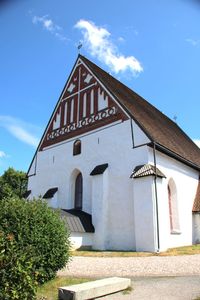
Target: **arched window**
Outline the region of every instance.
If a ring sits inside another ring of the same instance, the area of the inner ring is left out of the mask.
[[[82,210],[82,203],[83,187],[83,180],[82,175],[83,174],[79,173],[76,178],[75,183],[75,195],[74,208],[77,209]]]
[[[178,209],[177,194],[176,186],[174,181],[172,178],[169,180],[168,187],[168,195],[169,209],[170,227],[171,233],[180,233],[179,215]]]
[[[76,140],[73,145],[73,154],[74,156],[80,154],[81,154],[81,141],[80,140]]]

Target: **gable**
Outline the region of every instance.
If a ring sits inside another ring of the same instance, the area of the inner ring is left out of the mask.
[[[83,62],[79,57],[69,78],[65,88],[57,105],[42,140],[39,150],[52,145],[85,133],[98,128],[120,120],[123,121],[127,119],[126,115],[111,95],[92,72]]]

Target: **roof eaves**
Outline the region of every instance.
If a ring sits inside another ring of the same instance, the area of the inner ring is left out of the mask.
[[[155,142],[156,143],[154,143],[157,150],[159,150],[164,153],[170,156],[187,165],[199,171],[200,171],[200,166],[197,165],[188,160],[176,153],[171,150],[160,144]],[[150,147],[152,146],[150,145],[149,145]]]

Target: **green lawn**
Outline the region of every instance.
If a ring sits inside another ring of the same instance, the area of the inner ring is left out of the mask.
[[[58,287],[60,287],[70,285],[77,284],[89,281],[89,279],[81,278],[74,278],[62,277],[58,277],[46,283],[38,288],[37,295],[37,300],[58,300]]]
[[[165,252],[157,253],[144,252],[140,252],[112,251],[96,251],[92,250],[88,251],[79,251],[79,250],[71,252],[72,257],[73,256],[81,256],[100,257],[138,257],[157,256],[168,256],[185,255],[200,254],[200,244],[189,246],[174,248],[170,249]]]

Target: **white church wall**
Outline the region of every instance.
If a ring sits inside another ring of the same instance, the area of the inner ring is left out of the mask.
[[[93,234],[91,233],[84,233],[72,232],[69,239],[70,241],[72,250],[75,250],[81,248],[81,247],[86,249],[87,248],[91,248],[93,244]]]
[[[63,143],[57,144],[42,151],[38,152],[36,171],[36,176],[29,177],[29,185],[28,189],[31,189],[34,196],[43,195],[49,188],[58,187],[57,197],[58,201],[58,207],[66,209],[74,208],[74,181],[73,177],[76,172],[81,172],[83,177],[83,210],[91,214],[92,212],[92,201],[96,201],[92,197],[92,177],[90,174],[94,167],[101,164],[108,163],[109,181],[109,188],[107,197],[109,214],[105,239],[105,247],[108,249],[131,250],[135,249],[133,200],[132,179],[129,178],[136,165],[148,163],[148,155],[147,146],[145,146],[133,149],[133,145],[130,120],[113,124],[105,128],[91,132],[82,136],[78,137],[81,141],[82,150],[80,155],[73,156],[73,144],[76,139],[68,140]],[[135,135],[138,141],[140,140],[143,145],[147,139],[141,131],[142,138],[140,138],[140,130],[135,123],[133,124],[137,131]]]
[[[37,161],[37,155],[35,155],[35,157],[33,159],[29,172],[29,176],[34,176],[35,174],[36,165]]]
[[[166,175],[166,179],[162,179],[162,183],[157,183],[158,191],[159,219],[160,245],[162,251],[168,248],[175,247],[192,244],[192,209],[197,187],[198,183],[198,172],[186,165],[160,152],[156,151],[156,164],[159,169]],[[180,227],[180,231],[175,233],[171,233],[170,226],[169,208],[168,195],[168,182],[172,178],[176,186],[177,194],[177,198],[178,212]],[[153,150],[149,148],[149,163],[154,164],[153,154]]]
[[[148,143],[151,141],[149,139],[136,123],[132,121],[133,126],[134,138],[134,146],[137,146]]]
[[[58,205],[57,192],[56,192],[52,198],[46,199],[45,199],[49,207],[56,208],[60,207]]]
[[[108,183],[109,185],[108,178],[108,170],[106,169],[103,174],[96,175],[92,176],[92,220],[95,230],[95,234],[94,238],[93,249],[105,250],[107,247],[106,242],[107,230],[107,221],[109,217],[108,206]]]
[[[157,252],[157,246],[156,223],[156,210],[154,198],[154,191],[153,176],[148,176],[146,177],[137,178],[133,179],[134,204],[134,208],[135,214],[134,219],[135,233],[136,251],[142,251]]]
[[[200,213],[193,213],[193,244],[199,244],[200,242]]]

